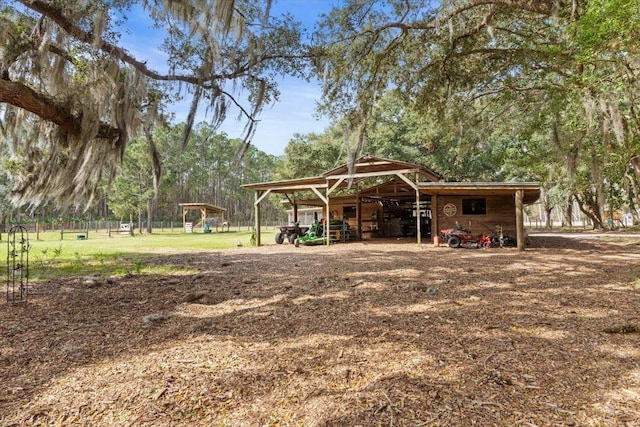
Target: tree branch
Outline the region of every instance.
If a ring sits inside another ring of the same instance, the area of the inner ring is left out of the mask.
[[[172,74],[163,74],[147,67],[146,62],[140,61],[131,55],[124,49],[101,39],[97,45],[99,49],[114,58],[130,65],[142,74],[155,81],[182,82],[200,86],[204,89],[213,89],[220,90],[220,86],[215,81],[220,80],[231,80],[243,76],[255,64],[249,63],[228,73],[210,74],[203,76]],[[26,1],[20,0],[25,6],[46,16],[53,21],[62,29],[77,40],[90,45],[95,45],[96,35],[91,32],[87,32],[72,22],[65,16],[60,8],[41,0]],[[274,55],[264,55],[259,57],[259,62],[264,62],[274,59],[307,59],[313,55],[284,55],[280,56]]]
[[[483,6],[501,6],[513,9],[518,9],[537,14],[548,16],[554,11],[554,0],[471,0],[456,7],[442,19],[444,23],[454,16],[468,10]]]
[[[0,103],[7,103],[35,114],[44,120],[48,121],[55,124],[63,131],[72,135],[79,135],[81,132],[81,117],[72,115],[67,105],[58,102],[52,98],[37,92],[31,88],[20,83],[9,81],[4,79],[0,79]],[[118,138],[120,134],[119,130],[107,124],[101,123],[96,138],[113,140]]]

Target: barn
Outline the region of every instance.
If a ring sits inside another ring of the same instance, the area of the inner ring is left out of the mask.
[[[282,194],[291,206],[295,222],[299,208],[313,206],[322,208],[322,218],[343,220],[359,239],[370,239],[412,236],[418,244],[428,241],[439,244],[436,230],[453,227],[457,223],[477,234],[492,233],[499,228],[503,233],[516,237],[519,249],[524,250],[524,234],[523,207],[537,200],[540,193],[539,182],[447,182],[436,172],[421,165],[365,155],[351,164],[344,164],[319,176],[287,180],[242,185],[255,192],[255,223],[257,232],[256,241],[260,246],[260,202],[270,194]]]

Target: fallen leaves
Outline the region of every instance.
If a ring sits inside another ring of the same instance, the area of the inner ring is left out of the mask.
[[[272,246],[225,251],[223,269],[217,253],[189,255],[189,265],[200,270],[195,275],[70,278],[36,285],[27,305],[4,304],[0,315],[0,425],[405,425],[409,426],[510,425],[532,426],[595,425],[628,426],[640,421],[640,371],[637,358],[640,292],[637,287],[640,259],[633,244],[546,241],[523,254],[511,249],[480,251],[422,247],[407,243],[355,243],[315,247]],[[181,269],[185,256],[154,254],[153,261]]]

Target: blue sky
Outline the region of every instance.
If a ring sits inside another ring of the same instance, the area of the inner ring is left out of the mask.
[[[319,82],[309,83],[303,80],[284,76],[278,83],[281,94],[279,102],[265,107],[259,118],[260,122],[251,143],[257,148],[269,154],[282,155],[287,144],[295,133],[305,134],[313,132],[322,133],[329,124],[328,119],[316,119],[315,114],[315,103],[321,91]],[[134,56],[148,60],[148,65],[157,70],[163,70],[167,68],[163,59],[164,55],[157,48],[162,38],[143,23],[146,19],[141,11],[134,10],[129,18],[129,24],[133,32],[131,36],[123,37],[126,47]],[[311,30],[320,13],[326,13],[335,5],[339,4],[341,0],[273,0],[272,15],[279,15],[285,11],[290,13],[305,26]],[[230,138],[241,137],[245,121],[236,122],[237,112],[232,111],[226,121],[218,131],[227,133]],[[175,113],[177,122],[185,121],[189,107],[189,102],[174,105],[171,111]],[[208,121],[203,109],[196,117],[196,122]]]

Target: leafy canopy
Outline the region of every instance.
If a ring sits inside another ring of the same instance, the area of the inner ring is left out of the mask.
[[[233,111],[246,121],[245,148],[253,133],[261,110],[279,97],[275,78],[282,73],[301,72],[304,55],[300,42],[301,30],[290,16],[270,17],[271,0],[196,0],[192,1],[158,0],[97,0],[88,2],[83,0],[0,0],[0,143],[11,150],[6,167],[13,174],[13,198],[16,203],[37,205],[47,200],[54,200],[60,204],[88,205],[103,176],[112,179],[129,139],[167,120],[167,106],[173,102],[191,98],[191,106],[181,140],[186,145],[198,109],[205,109],[215,128]],[[152,68],[150,59],[134,56],[123,43],[122,33],[136,14],[142,14],[141,22],[148,20],[165,39],[158,47],[166,59],[166,67]]]

